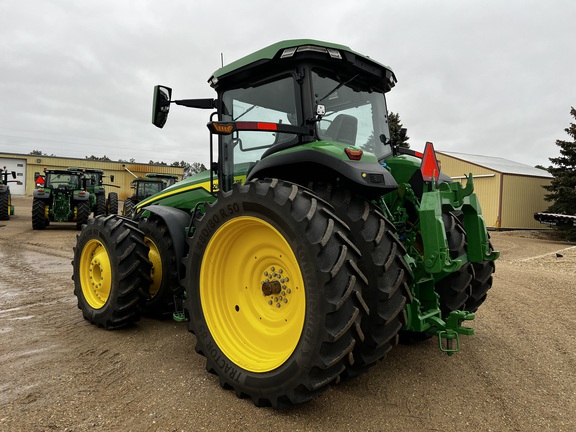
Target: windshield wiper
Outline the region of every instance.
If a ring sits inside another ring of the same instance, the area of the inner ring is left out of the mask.
[[[240,115],[233,119],[233,121],[236,121],[243,116],[252,110],[257,107],[257,105],[253,105],[247,109],[242,113]]]
[[[338,84],[338,85],[323,97],[320,99],[316,101],[316,103],[320,103],[321,102],[327,98],[343,86],[348,84],[354,80],[360,75],[358,74],[357,74],[345,82],[342,82]]]

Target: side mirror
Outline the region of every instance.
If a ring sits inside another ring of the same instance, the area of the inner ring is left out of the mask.
[[[402,142],[406,139],[407,133],[407,128],[401,128],[400,131],[399,136]]]
[[[156,85],[154,88],[153,105],[153,109],[152,122],[156,127],[161,128],[165,125],[169,111],[170,105],[171,95],[172,89],[161,85]]]
[[[114,175],[110,175],[110,182],[114,182]]]
[[[34,175],[34,181],[35,181],[40,177],[40,173],[39,172],[35,172]]]
[[[16,172],[14,171],[12,171],[11,174],[14,180],[15,178],[16,180]]]

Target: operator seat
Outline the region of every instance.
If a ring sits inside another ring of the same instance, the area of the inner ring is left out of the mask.
[[[352,145],[355,145],[357,130],[357,126],[358,122],[357,118],[346,114],[338,114],[326,130],[326,135],[337,141]]]

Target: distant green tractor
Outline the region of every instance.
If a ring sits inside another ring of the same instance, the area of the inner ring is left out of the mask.
[[[106,198],[106,195],[104,186],[119,187],[112,185],[103,183],[103,179],[106,177],[103,170],[95,168],[83,168],[69,167],[68,170],[83,173],[83,186],[90,194],[91,213],[92,211],[95,217],[101,215],[118,214],[118,194],[115,192],[110,192]],[[114,183],[114,175],[110,175],[110,181]]]
[[[32,225],[34,230],[43,230],[52,222],[75,222],[77,229],[81,229],[82,225],[87,223],[91,211],[90,198],[90,193],[83,186],[83,173],[74,171],[53,169],[44,169],[44,185],[34,190],[33,195],[32,218]]]
[[[166,188],[166,184],[165,179],[145,177],[143,178],[138,178],[134,180],[130,184],[134,191],[132,195],[126,198],[123,206],[122,215],[128,216],[132,216],[134,210],[137,204],[143,200],[161,191]]]
[[[397,84],[392,69],[345,46],[313,40],[289,40],[276,43],[218,69],[208,81],[217,93],[215,98],[173,100],[171,88],[157,85],[154,92],[153,125],[164,127],[171,104],[209,110],[210,170],[191,176],[138,203],[132,218],[116,216],[94,218],[79,235],[74,252],[74,292],[85,320],[109,330],[136,322],[142,313],[155,314],[173,308],[175,319],[185,321],[195,336],[196,352],[206,357],[206,369],[219,376],[218,383],[259,406],[288,407],[314,398],[344,377],[356,376],[379,362],[402,339],[411,343],[435,337],[441,350],[451,355],[460,349],[460,336],[475,333],[467,324],[490,290],[498,252],[493,251],[470,174],[464,187],[441,172],[432,144],[427,143],[422,153],[399,147],[390,134],[385,94]]]
[[[15,182],[13,183],[21,184],[21,182],[14,180],[8,180],[9,176],[16,180],[16,172],[14,171],[9,172],[5,165],[1,171],[0,169],[0,220],[9,220],[11,215],[14,215],[14,206],[12,205],[10,187],[9,189],[8,183]]]
[[[170,187],[178,181],[179,176],[174,174],[154,173],[147,173],[146,176],[148,178],[152,178],[159,179],[163,180],[166,184],[165,188],[166,187]]]

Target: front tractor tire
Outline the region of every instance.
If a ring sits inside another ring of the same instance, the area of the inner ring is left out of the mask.
[[[78,306],[81,310],[84,318],[93,324],[108,329],[123,327],[139,320],[141,307],[146,298],[150,281],[150,263],[148,259],[148,249],[144,241],[144,234],[137,229],[135,222],[115,216],[101,217],[90,219],[77,238],[77,242],[74,248],[73,271],[74,293],[78,300]]]
[[[144,314],[154,318],[167,318],[171,316],[175,310],[174,297],[180,290],[180,283],[178,277],[178,263],[174,249],[173,242],[167,227],[163,220],[153,215],[149,217],[139,220],[139,229],[143,232],[145,236],[144,240],[149,249],[149,259],[152,265],[151,272],[151,283],[149,291],[149,297],[144,306]]]
[[[186,274],[184,284],[187,293],[185,307],[190,318],[189,328],[197,337],[196,351],[206,357],[206,368],[219,376],[221,387],[234,389],[238,397],[250,397],[255,405],[283,408],[306,401],[320,394],[336,381],[354,359],[353,351],[356,344],[362,341],[361,322],[368,311],[362,296],[367,281],[355,262],[360,258],[357,248],[347,239],[348,229],[334,214],[329,206],[312,193],[294,184],[273,180],[255,180],[244,185],[235,184],[232,191],[221,194],[216,202],[208,206],[202,219],[196,223],[195,233],[189,244],[189,255],[185,258]]]

